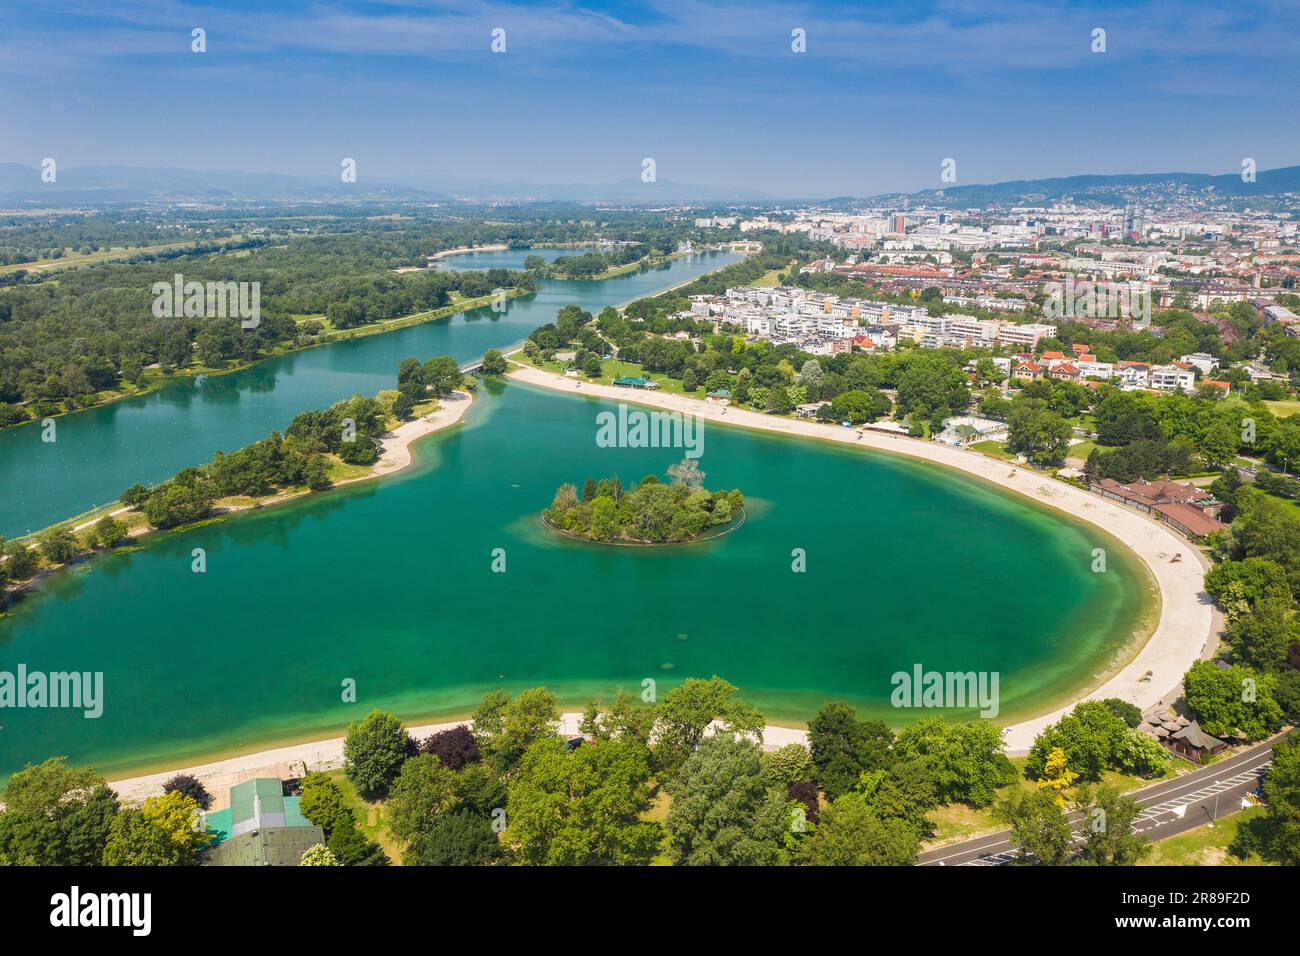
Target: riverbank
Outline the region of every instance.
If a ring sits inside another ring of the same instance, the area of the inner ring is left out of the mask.
[[[154,365],[145,370],[144,383],[128,391],[106,390],[98,393],[95,400],[77,408],[65,409],[6,425],[0,425],[0,430],[40,425],[45,418],[55,419],[114,404],[129,399],[145,398],[176,380],[223,376],[245,371],[269,360],[343,341],[388,333],[448,318],[461,313],[490,306],[499,298],[495,294],[461,300],[437,309],[377,321],[345,329],[330,329],[315,336],[311,342],[283,348],[274,347],[266,354],[247,361],[232,361],[219,368],[197,365],[163,372]],[[512,288],[503,295],[507,299],[535,294],[535,290]],[[477,249],[456,251],[483,251]]]
[[[1159,616],[1151,636],[1133,656],[1098,686],[1062,707],[1006,727],[1003,733],[1012,754],[1027,752],[1036,734],[1069,711],[1078,700],[1118,697],[1131,702],[1143,710],[1165,702],[1214,635],[1212,603],[1203,590],[1203,577],[1208,564],[1199,551],[1166,526],[1137,511],[1024,468],[997,461],[968,450],[907,437],[804,420],[780,418],[679,395],[606,386],[564,377],[519,364],[509,371],[509,378],[557,391],[649,406],[696,416],[715,423],[834,442],[914,458],[970,475],[1100,528],[1126,546],[1149,571],[1159,592]]]
[[[264,509],[363,482],[392,475],[408,467],[412,462],[411,446],[419,440],[459,422],[472,404],[473,396],[470,392],[458,391],[438,400],[438,407],[429,413],[398,425],[380,437],[378,455],[369,472],[335,481],[327,488],[316,491],[305,489],[288,491],[246,502],[229,502],[215,506],[207,521],[254,509]],[[11,597],[23,595],[53,575],[77,563],[94,557],[99,551],[90,551],[68,564],[53,565],[42,569],[31,579],[9,587],[6,593]],[[70,530],[77,534],[86,531],[105,515],[118,518],[134,513],[124,506],[114,510],[101,512],[89,520],[73,525]],[[157,532],[183,529],[158,529],[145,525],[128,528],[126,534],[131,544]],[[29,547],[38,547],[34,542]]]

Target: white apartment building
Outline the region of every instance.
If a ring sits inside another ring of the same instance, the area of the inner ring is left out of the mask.
[[[1175,365],[1153,366],[1150,370],[1150,387],[1158,390],[1192,392],[1195,387],[1195,375],[1193,369],[1185,369]]]
[[[1179,357],[1179,361],[1192,365],[1201,371],[1203,375],[1208,375],[1219,366],[1219,361],[1212,356],[1205,353],[1193,353]]]

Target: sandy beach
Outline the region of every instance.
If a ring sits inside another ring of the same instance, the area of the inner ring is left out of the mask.
[[[307,772],[338,769],[344,765],[343,737],[334,737],[221,759],[190,767],[109,781],[123,801],[136,802],[161,793],[164,782],[177,773],[188,773],[199,779],[214,798],[213,810],[228,806],[228,791],[233,785],[257,777],[301,778]],[[773,749],[791,742],[806,743],[806,734],[800,730],[770,727],[764,733],[764,746]],[[408,726],[408,733],[417,739],[458,726],[473,726],[467,719],[448,722]],[[577,735],[582,714],[575,710],[561,714],[559,733],[568,736]]]
[[[426,257],[428,260],[435,260],[466,253],[507,251],[509,247],[505,244],[491,244],[482,246],[470,247],[460,247],[442,251]]]

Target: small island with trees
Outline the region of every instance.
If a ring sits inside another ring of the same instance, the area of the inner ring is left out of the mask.
[[[667,469],[672,482],[666,484],[653,474],[646,476],[630,490],[625,490],[618,477],[599,480],[587,479],[580,494],[574,484],[559,486],[551,505],[542,512],[543,523],[550,529],[566,536],[607,543],[652,545],[681,543],[715,536],[738,527],[744,516],[743,497],[739,489],[712,492],[703,488],[704,473],[700,471],[694,459],[688,459]]]

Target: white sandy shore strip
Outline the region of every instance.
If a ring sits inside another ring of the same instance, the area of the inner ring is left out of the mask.
[[[507,244],[491,244],[489,245],[470,247],[460,247],[442,251],[426,257],[430,261],[467,253],[507,251],[509,248]]]
[[[111,785],[124,801],[137,802],[162,792],[163,783],[178,772],[196,776],[214,798],[213,809],[219,809],[228,804],[228,791],[233,785],[257,777],[302,777],[306,772],[337,769],[343,766],[343,736],[227,758],[191,767],[111,781]],[[806,743],[806,732],[787,728],[768,727],[764,735],[764,746],[773,749],[791,742]],[[408,727],[408,733],[417,739],[458,726],[473,726],[469,720],[463,720]],[[582,713],[573,711],[561,714],[559,733],[568,736],[577,735]]]
[[[553,390],[651,406],[700,416],[707,420],[798,436],[822,439],[909,456],[963,471],[1090,523],[1111,534],[1138,555],[1152,573],[1160,592],[1160,617],[1153,634],[1132,661],[1095,690],[1079,699],[1122,698],[1145,710],[1164,701],[1165,695],[1178,686],[1186,670],[1200,657],[1213,633],[1212,602],[1202,589],[1206,562],[1198,550],[1166,526],[1131,508],[1025,469],[964,449],[928,441],[855,429],[805,420],[785,419],[662,392],[618,388],[575,380],[524,365],[511,369],[509,377]],[[1005,728],[1004,735],[1011,754],[1026,752],[1037,733],[1069,711],[1074,704]],[[1091,554],[1079,556],[1091,564]]]

